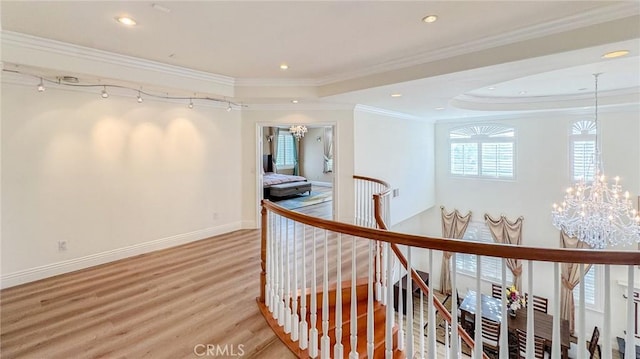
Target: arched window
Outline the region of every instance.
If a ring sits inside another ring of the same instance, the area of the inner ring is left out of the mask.
[[[574,182],[582,179],[586,181],[593,181],[595,171],[596,133],[596,126],[594,121],[588,120],[580,120],[573,123],[569,137],[570,149],[570,157],[571,177]]]
[[[514,165],[515,151],[515,128],[496,125],[472,125],[451,130],[449,134],[450,148],[450,174],[458,176],[480,177],[506,179],[511,179],[515,177]]]

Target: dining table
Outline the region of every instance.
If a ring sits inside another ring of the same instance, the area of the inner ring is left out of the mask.
[[[551,348],[553,336],[553,316],[544,312],[533,310],[534,331],[534,335],[544,339],[546,347]],[[490,320],[501,323],[502,315],[502,300],[483,294],[481,294],[481,312],[483,317]],[[524,307],[515,311],[515,316],[508,315],[507,325],[510,332],[515,332],[516,329],[527,332],[528,309]],[[462,320],[473,317],[476,313],[477,299],[477,292],[469,290],[459,308],[461,312]],[[568,358],[568,352],[570,345],[570,333],[568,320],[560,318],[560,343],[562,358]]]

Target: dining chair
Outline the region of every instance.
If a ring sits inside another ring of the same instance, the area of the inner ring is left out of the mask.
[[[548,313],[548,299],[540,296],[532,295],[532,301],[533,309],[544,313]],[[527,292],[525,295],[525,301],[528,306],[529,300],[529,296]]]
[[[526,350],[527,332],[516,328],[516,339],[517,343],[518,351],[517,350],[518,359],[526,359]],[[544,339],[538,336],[534,336],[534,358],[541,359],[549,359],[549,354],[544,349]]]
[[[482,317],[482,334],[483,350],[489,354],[499,355],[499,347],[500,327],[500,323]]]
[[[599,330],[597,326],[595,326],[592,335],[591,340],[585,343],[587,347],[589,354],[589,359],[592,359],[596,357],[599,358],[601,357],[601,350],[598,344],[600,334]],[[568,353],[568,357],[573,359],[577,358],[578,346],[574,343],[570,343],[570,347]],[[596,352],[599,354],[596,356]]]
[[[492,284],[492,297],[499,299],[503,299],[502,288],[502,286],[501,285],[497,285],[493,283]]]

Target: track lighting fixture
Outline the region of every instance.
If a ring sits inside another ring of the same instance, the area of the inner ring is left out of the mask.
[[[44,83],[43,85],[43,80],[44,79],[40,78],[40,82],[37,88],[38,92],[44,92],[45,90]]]
[[[193,100],[205,101],[209,101],[221,104],[227,103],[226,110],[230,112],[234,107],[241,108],[246,107],[246,105],[229,101],[225,98],[218,98],[203,96],[198,96],[196,92],[192,97],[172,96],[167,93],[160,94],[156,93],[143,91],[140,86],[132,87],[124,85],[106,84],[101,84],[81,83],[77,77],[69,76],[59,76],[54,79],[49,79],[38,74],[28,73],[16,70],[2,69],[2,72],[7,72],[35,78],[40,80],[37,86],[37,92],[42,92],[46,91],[45,82],[53,84],[56,87],[67,86],[83,88],[95,88],[102,87],[100,94],[102,98],[107,98],[111,95],[107,92],[107,87],[118,89],[122,89],[129,90],[135,93],[137,90],[136,101],[140,103],[144,102],[142,95],[143,94],[147,97],[159,99],[185,101],[189,99],[188,108],[192,109],[194,106]]]

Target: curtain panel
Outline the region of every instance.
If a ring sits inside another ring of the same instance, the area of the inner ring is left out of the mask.
[[[485,221],[495,242],[503,244],[522,245],[522,226],[524,218],[520,217],[514,222],[509,221],[503,214],[498,220],[494,219],[489,215],[485,213]],[[507,266],[513,274],[515,287],[521,290],[522,288],[522,264],[520,260],[516,259],[506,259]]]
[[[471,218],[471,210],[464,217],[456,208],[453,212],[447,213],[443,205],[441,206],[442,224],[442,236],[445,238],[459,239],[463,238]],[[453,252],[444,251],[443,256],[440,281],[441,291],[445,294],[452,294],[451,281],[450,260],[452,256]]]
[[[579,283],[581,279],[580,274],[580,265],[571,263],[561,263],[561,279],[562,283],[561,290],[561,295],[560,310],[561,318],[569,321],[570,331],[573,335],[575,328],[575,306],[573,290]],[[588,249],[592,247],[583,242],[579,241],[574,237],[570,237],[563,231],[560,232],[560,248],[579,249]],[[592,265],[585,265],[584,273],[586,274]]]

